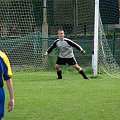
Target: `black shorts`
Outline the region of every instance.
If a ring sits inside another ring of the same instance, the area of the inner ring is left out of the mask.
[[[73,65],[77,64],[76,59],[74,57],[70,58],[64,58],[58,57],[56,63],[56,64],[63,65],[67,65],[65,64],[71,65]]]

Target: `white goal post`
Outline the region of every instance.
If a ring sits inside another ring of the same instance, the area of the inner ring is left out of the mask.
[[[95,10],[94,23],[94,56],[92,57],[93,61],[93,74],[95,78],[98,74],[98,36],[99,32],[98,34],[99,28],[99,0],[95,0]]]

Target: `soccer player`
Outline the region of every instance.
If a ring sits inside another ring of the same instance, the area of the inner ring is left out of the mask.
[[[5,80],[7,85],[8,91],[9,89],[10,99],[8,103],[8,112],[12,111],[14,107],[14,92],[12,82],[11,76],[12,78],[12,73],[9,60],[5,53],[4,54],[1,50],[0,52],[0,120],[3,120],[4,114],[4,106],[5,98],[4,87],[3,89],[4,85],[3,79],[4,80]]]
[[[73,49],[73,47],[80,51],[84,54],[85,52],[80,45],[76,44],[76,43],[69,39],[64,37],[64,31],[63,29],[59,29],[58,32],[58,39],[54,41],[52,45],[48,48],[44,55],[46,56],[51,52],[52,52],[53,49],[57,47],[59,49],[60,53],[57,59],[55,67],[57,71],[58,79],[62,79],[62,74],[61,65],[66,65],[66,63],[72,66],[82,75],[84,79],[89,79],[85,74],[82,68],[78,65],[76,60],[74,56]]]

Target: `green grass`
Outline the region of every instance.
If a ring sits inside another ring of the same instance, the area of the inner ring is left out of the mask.
[[[63,80],[58,80],[56,79],[56,75],[53,71],[53,73],[45,72],[23,73],[15,73],[13,79],[14,88],[15,94],[15,106],[14,110],[10,113],[7,112],[7,104],[9,97],[8,91],[6,89],[6,97],[5,116],[5,120],[120,120],[119,116],[120,114],[120,80],[115,78],[115,79],[109,77],[105,75],[101,75],[97,78],[96,79],[92,79],[89,81],[83,79],[80,75],[75,72],[69,71],[71,72],[65,72],[64,70],[63,75]]]

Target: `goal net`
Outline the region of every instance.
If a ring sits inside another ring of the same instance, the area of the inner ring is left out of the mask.
[[[116,40],[114,30],[117,26],[118,28],[120,27],[119,18],[119,11],[118,2],[117,0],[113,1],[108,1],[110,2],[105,4],[107,5],[104,5],[104,1],[101,0],[100,3],[100,9],[99,18],[98,39],[98,62],[99,68],[98,66],[99,71],[99,73],[101,69],[102,71],[100,72],[103,72],[103,71],[109,75],[113,77],[118,77],[116,78],[120,77],[120,70],[119,61],[118,59],[119,55],[115,56],[116,52],[115,54],[114,51],[117,51],[117,45],[115,44],[120,44],[119,42],[117,43],[115,43],[115,38]],[[112,35],[113,39],[112,43],[111,45],[109,39],[112,37],[108,34],[110,34],[111,29],[113,29],[113,37]],[[105,25],[109,28],[107,32],[105,30]],[[116,37],[119,37],[120,33],[119,35]],[[104,7],[106,8],[103,8]],[[113,13],[115,14],[112,14]]]
[[[36,71],[40,69],[43,69],[42,67],[40,68],[40,65],[45,67],[47,68],[46,64],[42,61],[41,57],[42,55],[41,50],[42,52],[42,45],[40,26],[37,26],[41,24],[42,20],[42,3],[38,1],[38,3],[37,3],[32,0],[3,0],[1,1],[0,2],[0,25],[1,29],[0,40],[0,50],[2,50],[4,52],[9,56],[13,71]]]
[[[78,51],[74,49],[75,56],[79,64],[83,67],[91,67],[92,56],[94,45],[93,46],[94,36],[94,26],[95,0],[1,0],[0,3],[0,50],[4,51],[9,57],[12,65],[13,71],[49,71],[54,70],[54,65],[56,61],[57,56],[59,52],[56,48],[48,57],[44,58],[43,54],[46,50],[52,43],[53,41],[57,39],[57,30],[62,27],[65,31],[65,37],[66,37],[76,42],[84,48],[88,52],[84,56]],[[99,59],[98,64],[106,71],[110,70],[115,71],[111,68],[108,68],[108,66],[117,65],[116,70],[120,64],[119,60],[115,59],[119,57],[118,55],[120,48],[116,46],[120,43],[117,39],[120,35],[114,36],[113,31],[114,30],[112,26],[118,24],[117,19],[118,21],[118,13],[115,11],[118,11],[118,0],[111,0],[113,4],[106,4],[109,0],[101,0],[100,5],[103,7],[100,7],[100,11],[101,23],[99,20]],[[113,18],[116,18],[116,20],[112,21]],[[114,39],[114,44],[112,43]],[[103,5],[108,5],[106,6]]]
[[[104,72],[103,71],[109,75],[113,77],[117,77],[116,78],[120,77],[120,68],[114,56],[113,57],[112,49],[111,51],[110,46],[107,40],[104,30],[101,19],[100,18],[99,27],[99,48],[98,46],[99,50],[99,59],[98,57],[99,70],[103,70],[100,72]]]
[[[75,55],[77,59],[78,63],[82,64],[82,66],[91,66],[92,41],[93,40],[94,18],[94,1],[88,0],[83,1],[81,0],[25,0],[3,0],[1,1],[0,2],[0,28],[1,26],[0,35],[0,49],[6,53],[9,56],[13,70],[16,71],[34,71],[45,70],[47,71],[54,70],[54,66],[58,52],[59,51],[55,50],[46,58],[43,58],[42,56],[46,49],[51,45],[53,41],[57,39],[57,30],[62,27],[65,31],[66,36],[79,44],[87,51],[87,55],[83,56],[80,52],[75,50]]]

